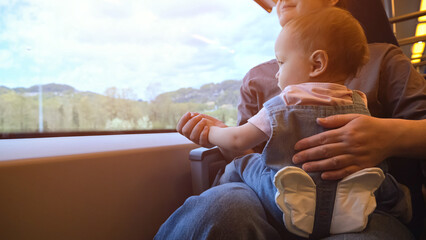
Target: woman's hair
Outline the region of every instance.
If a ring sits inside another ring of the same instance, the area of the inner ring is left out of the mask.
[[[329,61],[326,72],[329,74],[344,74],[348,77],[354,77],[362,66],[369,60],[369,53],[367,41],[363,29],[358,22],[348,11],[334,7],[329,7],[294,19],[284,26],[285,31],[291,31],[294,41],[298,43],[309,55],[317,50],[323,50],[327,52]]]

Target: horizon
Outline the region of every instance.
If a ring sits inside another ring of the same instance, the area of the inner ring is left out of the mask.
[[[152,99],[141,99],[143,98],[130,99],[128,100],[143,101],[150,102],[160,95],[166,93],[179,91],[181,89],[188,89],[188,88],[196,90],[200,90],[203,86],[211,84],[220,84],[226,81],[241,81],[243,80],[232,79],[228,79],[220,82],[214,83],[215,82],[205,83],[203,85],[196,87],[191,86],[189,87],[182,87],[178,89],[162,92],[157,95]],[[49,83],[42,84],[42,90],[44,86],[51,85],[57,85],[69,87],[73,88],[75,91],[85,93],[90,93],[97,94],[105,96],[107,96],[107,95],[106,91],[109,89],[105,89],[105,91],[101,93],[96,92],[88,90],[81,90],[69,84],[56,83],[53,82]],[[32,88],[38,87],[40,84],[36,84],[28,87],[24,87],[20,86],[16,87],[9,87],[4,85],[0,85],[0,88],[4,87],[5,88],[13,90],[22,89],[28,90]],[[120,91],[125,90],[129,90],[124,88],[111,87],[111,88],[115,88]],[[37,90],[32,92],[39,92],[38,88]]]

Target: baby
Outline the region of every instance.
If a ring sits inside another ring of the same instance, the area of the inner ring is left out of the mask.
[[[198,122],[204,125],[204,131],[208,132],[208,140],[212,144],[231,151],[242,152],[268,140],[262,154],[254,153],[236,159],[226,166],[225,172],[220,179],[220,183],[239,181],[245,182],[256,192],[264,207],[273,217],[282,219],[288,231],[301,237],[321,238],[333,234],[361,231],[366,227],[369,215],[376,209],[376,199],[374,193],[380,186],[380,194],[394,197],[393,203],[400,202],[402,192],[393,178],[378,167],[363,169],[339,181],[326,181],[321,179],[321,173],[306,173],[300,166],[292,163],[292,157],[295,153],[294,146],[297,141],[326,130],[316,123],[316,119],[332,115],[355,113],[369,115],[366,96],[362,92],[348,89],[344,84],[354,78],[359,70],[368,60],[368,46],[362,27],[347,11],[337,8],[328,8],[295,19],[286,24],[276,40],[275,51],[279,67],[276,77],[282,93],[266,102],[261,110],[245,124],[237,127],[229,127],[215,126],[213,122],[207,120]]]

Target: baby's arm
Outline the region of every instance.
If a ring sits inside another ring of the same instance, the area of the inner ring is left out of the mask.
[[[180,119],[177,127],[177,131],[195,143],[205,147],[209,147],[218,146],[221,152],[229,159],[233,159],[234,157],[244,155],[252,152],[251,148],[268,139],[268,136],[256,127],[250,123],[237,127],[228,127],[220,121],[210,116],[203,114],[188,112]]]
[[[215,145],[230,151],[241,152],[250,149],[267,140],[268,136],[262,131],[251,123],[247,123],[241,126],[233,127],[223,127],[211,126],[209,127],[208,140],[211,144]]]

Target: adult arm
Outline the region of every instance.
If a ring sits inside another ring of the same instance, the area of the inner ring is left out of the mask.
[[[277,84],[277,80],[275,76],[279,68],[275,59],[274,59],[258,65],[254,67],[244,76],[242,85],[240,89],[240,101],[238,105],[238,119],[237,124],[240,125],[246,124],[248,120],[259,112],[263,107],[263,105],[266,101],[279,94],[281,91]],[[266,143],[266,141],[254,147],[251,152],[256,152],[261,153]]]
[[[388,157],[426,158],[426,120],[381,119],[363,115],[355,114],[348,114],[346,115],[337,115],[322,119],[318,119],[317,123],[326,128],[336,128],[301,140],[295,145],[295,149],[301,151],[294,155],[293,161],[296,163],[303,163],[302,168],[309,172],[323,171],[322,178],[331,180],[342,178],[364,168],[375,166]],[[318,161],[312,161],[312,160],[322,159]]]
[[[238,105],[238,116],[237,125],[242,125],[247,123],[248,119],[256,115],[263,106],[266,101],[280,93],[281,91],[277,84],[277,80],[275,76],[279,68],[278,67],[277,61],[274,59],[269,61],[265,62],[254,67],[244,76],[240,90],[240,101]]]

